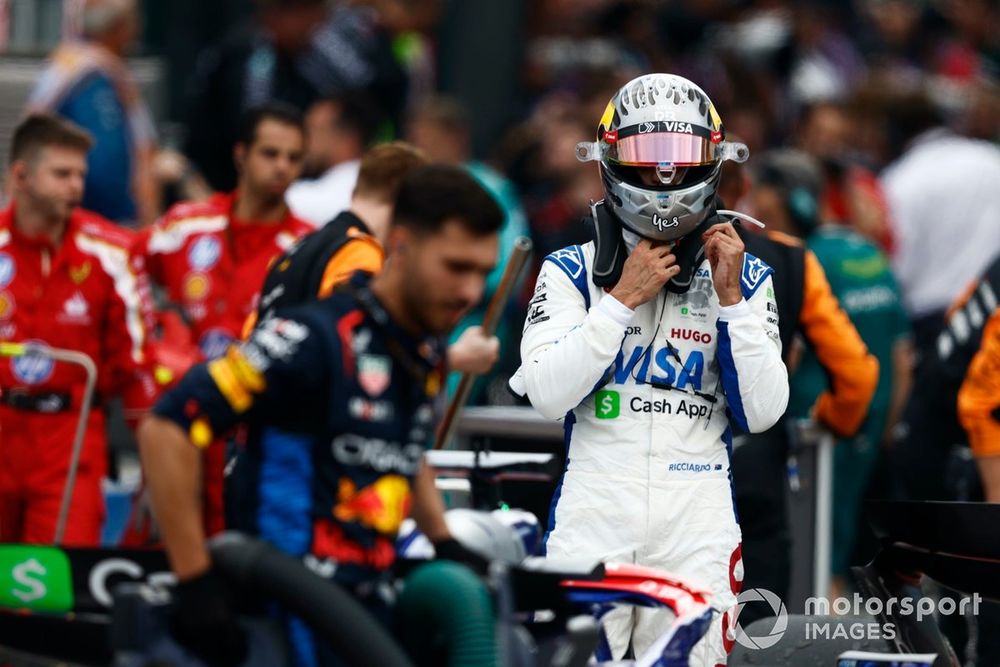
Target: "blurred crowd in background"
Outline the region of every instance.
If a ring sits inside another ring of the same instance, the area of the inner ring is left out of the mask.
[[[798,148],[810,161],[817,177],[806,189],[813,202],[777,201],[780,207],[812,206],[820,223],[837,224],[868,239],[891,264],[905,309],[917,356],[931,349],[949,307],[1000,251],[1000,7],[995,0],[533,0],[253,0],[201,1],[92,0],[68,3],[72,27],[30,96],[29,109],[51,109],[84,127],[95,137],[83,205],[128,228],[149,225],[176,201],[206,198],[237,186],[233,152],[243,112],[268,101],[281,101],[305,113],[308,135],[300,175],[290,171],[286,200],[295,215],[319,227],[348,207],[363,153],[373,145],[399,138],[416,144],[431,161],[465,166],[497,198],[506,215],[501,252],[506,255],[518,234],[534,241],[535,267],[551,251],[590,239],[589,204],[604,197],[598,169],[576,160],[575,144],[591,140],[609,99],[622,84],[644,72],[672,72],[698,82],[719,109],[729,137],[747,143],[752,156],[745,165],[726,164],[721,191],[727,207],[769,220],[755,177],[757,160],[774,148]],[[515,350],[533,280],[529,275],[498,330],[503,351],[492,382],[479,383],[474,402],[510,403],[503,384],[520,361]],[[165,62],[167,103],[157,118],[149,112],[127,61],[141,43],[144,52]]]

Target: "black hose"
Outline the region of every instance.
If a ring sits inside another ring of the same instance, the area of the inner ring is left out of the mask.
[[[238,533],[226,532],[212,539],[210,545],[212,559],[219,572],[239,585],[257,590],[264,596],[277,602],[305,622],[350,665],[377,665],[391,667],[410,667],[412,663],[392,636],[355,599],[336,584],[320,577],[306,568],[301,562],[265,543]]]

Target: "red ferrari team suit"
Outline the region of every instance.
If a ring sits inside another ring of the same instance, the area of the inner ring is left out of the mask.
[[[36,342],[89,354],[98,368],[97,401],[88,418],[84,442],[63,540],[64,545],[97,545],[104,514],[101,483],[106,467],[105,416],[100,406],[102,398],[120,394],[124,399],[127,417],[152,406],[157,394],[149,368],[146,336],[151,315],[142,257],[129,253],[134,234],[80,208],[72,212],[60,244],[45,237],[29,237],[15,228],[13,205],[0,213],[0,342]],[[0,542],[49,543],[53,541],[85,385],[85,371],[80,367],[35,354],[0,359]]]
[[[290,247],[298,237],[312,230],[312,226],[289,213],[282,220],[275,222],[241,220],[232,215],[238,193],[215,195],[205,202],[181,203],[171,208],[162,219],[141,234],[139,239],[151,279],[165,290],[169,300],[181,307],[203,359],[213,359],[222,355],[231,343],[240,339],[245,321],[256,308],[260,289],[272,261]],[[207,449],[205,462],[206,480],[206,530],[211,534],[223,529],[222,487],[225,447],[220,441]]]

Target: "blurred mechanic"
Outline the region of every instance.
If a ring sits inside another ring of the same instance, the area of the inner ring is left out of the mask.
[[[424,154],[410,144],[396,141],[377,146],[368,151],[363,158],[349,208],[320,229],[303,237],[279,259],[274,262],[265,279],[258,310],[252,313],[245,326],[244,335],[248,335],[257,321],[278,309],[329,296],[337,286],[347,281],[354,272],[379,273],[384,263],[384,248],[391,230],[394,203],[401,181],[407,174],[427,164]],[[466,327],[448,349],[448,370],[480,374],[488,372],[498,358],[499,342],[495,336],[485,337],[480,326]]]
[[[899,421],[909,391],[912,368],[912,351],[908,321],[887,257],[870,241],[842,224],[819,224],[823,178],[819,164],[805,153],[795,150],[778,150],[766,154],[756,163],[754,188],[751,194],[755,211],[767,220],[771,230],[805,240],[811,261],[818,260],[820,272],[825,275],[832,293],[831,308],[844,312],[850,320],[850,331],[834,330],[806,340],[810,346],[792,368],[789,416],[812,418],[840,438],[834,451],[833,542],[832,566],[835,586],[844,587],[861,523],[861,503],[874,468],[895,424]],[[806,316],[818,304],[806,302]]]
[[[723,664],[733,643],[734,606],[743,576],[740,539],[731,486],[729,415],[746,432],[769,429],[784,412],[788,396],[787,374],[782,360],[770,267],[746,252],[731,224],[719,222],[713,206],[723,160],[746,158],[746,146],[725,142],[721,120],[707,95],[691,81],[669,74],[647,74],[628,83],[613,96],[600,122],[596,142],[577,145],[579,158],[599,161],[607,198],[593,207],[597,242],[563,249],[546,257],[536,285],[521,341],[522,370],[511,382],[515,392],[521,380],[534,407],[550,419],[565,415],[568,466],[552,504],[546,547],[549,558],[593,558],[652,566],[690,579],[710,590],[717,617],[692,654],[695,664]],[[608,640],[597,657],[621,659],[630,647],[638,657],[671,626],[668,611],[619,609],[609,612],[603,621]]]
[[[78,206],[83,196],[91,138],[79,128],[50,114],[29,115],[14,131],[9,168],[12,204],[0,214],[0,342],[34,342],[89,354],[98,367],[97,404],[89,418],[62,543],[81,546],[97,546],[104,514],[101,483],[106,467],[105,419],[100,399],[121,394],[128,410],[144,410],[153,404],[155,390],[150,374],[146,372],[146,334],[149,317],[148,288],[142,275],[142,258],[129,256],[133,234]],[[36,354],[6,358],[0,365],[0,542],[49,543],[53,541],[83,396],[85,377],[83,369]]]
[[[906,500],[973,501],[1000,502],[1000,370],[1000,260],[994,259],[980,278],[968,286],[947,312],[944,327],[933,346],[919,365],[898,437],[891,452],[890,468],[901,493]],[[964,651],[974,650],[977,664],[1000,664],[1000,637],[992,631],[1000,622],[1000,607],[994,603],[984,602],[975,621],[975,638]],[[945,627],[945,631],[953,645],[962,646],[967,640],[965,622],[958,628]],[[967,470],[968,447],[977,470]],[[945,591],[952,598],[961,594]]]
[[[351,199],[358,177],[362,157],[378,131],[382,115],[381,110],[363,93],[358,92],[318,101],[306,111],[307,141],[303,177],[289,188],[285,199],[294,213],[316,227],[325,225],[351,206]]]
[[[976,334],[968,339],[979,337],[977,349],[966,372],[958,397],[959,416],[979,468],[986,502],[1000,503],[1000,304],[995,297],[1000,289],[1000,260],[995,260],[987,270],[986,274],[960,307],[975,328]],[[954,314],[950,320],[949,332],[955,332],[958,322]],[[986,319],[985,326],[978,324]]]
[[[311,436],[298,442],[264,442],[254,450],[260,464],[257,503],[244,509],[255,516],[259,535],[287,552],[334,564],[332,578],[375,607],[376,582],[395,560],[394,540],[401,521],[411,512],[421,530],[435,543],[453,541],[444,520],[442,503],[423,453],[434,437],[435,403],[443,381],[443,338],[482,295],[486,277],[496,264],[497,233],[503,217],[491,198],[462,170],[446,167],[427,167],[408,174],[400,185],[389,242],[391,261],[372,279],[360,273],[329,299],[282,311],[262,321],[247,342],[229,348],[224,357],[193,368],[176,389],[165,395],[140,433],[141,452],[171,565],[179,580],[177,634],[200,654],[233,664],[240,645],[233,632],[232,617],[213,575],[199,516],[200,449],[242,421],[257,429],[270,425]],[[309,656],[308,648],[295,644],[298,657]]]
[[[798,336],[818,358],[829,377],[829,386],[817,399],[811,415],[818,424],[846,438],[860,429],[877,382],[877,364],[834,295],[818,260],[799,238],[771,230],[761,234],[742,226],[739,231],[748,252],[763,259],[774,271],[773,289],[779,316],[779,328],[783,359],[792,373],[804,350]],[[795,448],[791,446],[789,425],[784,418],[764,433],[738,435],[734,440],[733,470],[736,502],[741,529],[745,589],[765,588],[786,602],[789,598],[792,568],[791,538],[788,513],[788,492],[796,482]],[[723,168],[718,194],[724,202],[744,200],[751,187],[740,164],[729,162]],[[776,615],[769,604],[750,602],[741,608],[740,623],[744,628],[759,617]]]
[[[168,300],[181,308],[202,358],[212,359],[222,355],[230,344],[241,337],[244,322],[256,306],[258,294],[271,261],[312,227],[291,214],[284,200],[285,192],[301,171],[304,147],[304,132],[301,114],[288,107],[275,103],[251,110],[244,119],[240,139],[232,153],[240,175],[237,189],[231,193],[220,193],[204,202],[176,204],[153,226],[141,234],[139,242],[151,277],[166,293]],[[225,455],[222,443],[211,449],[210,480],[208,502],[217,509],[208,513],[212,532],[222,529],[222,471]]]
[[[980,279],[969,285],[949,309],[944,326],[933,348],[920,365],[904,419],[905,427],[894,452],[893,468],[897,473],[906,499],[925,500],[963,500],[949,482],[947,472],[955,467],[948,461],[954,449],[961,450],[969,443],[978,467],[983,487],[983,494],[988,502],[1000,502],[1000,477],[997,472],[995,447],[998,442],[995,431],[1000,403],[996,389],[1000,373],[995,365],[997,318],[1000,290],[1000,259],[994,259]]]

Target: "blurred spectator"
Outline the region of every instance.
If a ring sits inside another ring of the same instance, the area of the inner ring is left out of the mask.
[[[820,165],[800,151],[785,150],[765,154],[756,164],[754,188],[752,192],[755,213],[767,220],[771,229],[802,238],[821,264],[834,294],[872,355],[878,360],[878,381],[863,425],[856,435],[845,438],[839,424],[829,424],[842,438],[834,449],[833,548],[832,567],[839,595],[846,585],[848,569],[859,530],[862,526],[861,502],[873,469],[892,428],[899,419],[909,391],[912,357],[908,323],[888,260],[874,245],[843,226],[822,225],[818,207],[822,184]],[[801,418],[813,415],[818,397],[829,387],[829,374],[816,352],[806,350],[790,378],[789,414]]]
[[[794,103],[801,104],[831,99],[842,96],[860,79],[865,69],[865,65],[852,41],[840,25],[844,8],[835,3],[818,0],[801,0],[791,4],[791,40],[787,46],[790,67],[788,82],[790,99]]]
[[[453,344],[467,327],[481,324],[488,304],[499,284],[516,238],[528,234],[528,225],[515,188],[512,183],[486,164],[471,160],[471,141],[469,121],[459,101],[444,97],[434,97],[425,101],[416,108],[411,116],[408,134],[412,143],[426,154],[430,162],[464,166],[472,175],[497,201],[504,213],[504,223],[500,232],[499,259],[496,269],[488,276],[483,300],[454,330],[451,340]],[[515,350],[516,321],[520,320],[520,314],[510,313],[511,317],[502,317],[495,333],[501,342],[501,359],[516,359],[516,354],[504,355]],[[473,390],[471,401],[481,400],[489,379],[480,378]],[[453,373],[449,383],[452,390],[457,384],[457,375]]]
[[[146,333],[150,315],[141,259],[129,256],[133,233],[78,207],[84,193],[86,154],[93,142],[81,129],[51,115],[33,114],[23,120],[14,132],[9,169],[13,203],[0,214],[0,342],[32,341],[88,354],[98,369],[97,400],[86,420],[82,450],[61,544],[97,547],[104,517],[101,485],[106,469],[105,399],[122,395],[132,418],[152,405],[156,388],[148,369]],[[0,449],[0,542],[53,543],[84,393],[84,369],[31,351],[0,365],[0,421],[3,427],[3,445]]]
[[[586,121],[577,109],[579,103],[571,96],[553,96],[539,106],[529,119],[510,133],[502,148],[502,160],[506,172],[520,193],[528,219],[536,265],[551,252],[590,240],[590,204],[604,198],[604,193],[599,174],[576,159],[576,143],[593,139],[595,130],[593,123]]]
[[[194,343],[205,360],[221,356],[233,341],[239,340],[246,320],[256,308],[259,290],[272,260],[312,228],[289,211],[284,199],[287,188],[300,175],[305,147],[305,131],[301,115],[293,108],[275,103],[249,110],[240,125],[240,138],[231,152],[240,178],[235,192],[216,194],[206,202],[177,204],[138,239],[153,280],[164,289],[170,301],[179,306],[190,325]],[[223,529],[222,485],[225,449],[223,442],[213,443],[205,461],[206,530],[213,533]]]
[[[926,4],[923,0],[865,0],[859,4],[864,21],[861,26],[860,42],[870,63],[899,80],[911,81],[921,76],[921,69],[933,62],[936,45],[940,43],[928,19]]]
[[[918,93],[899,97],[890,108],[889,120],[906,152],[882,173],[882,182],[893,218],[896,245],[893,264],[913,324],[918,353],[929,348],[941,327],[945,310],[965,286],[982,273],[1000,246],[1000,154],[998,146],[961,136],[944,127],[940,117],[925,96]]]
[[[358,176],[362,155],[374,139],[380,124],[380,110],[360,93],[317,101],[311,106],[306,114],[307,140],[303,174],[308,180],[297,181],[288,190],[286,201],[294,214],[317,227],[325,225],[350,206],[351,198]]]
[[[956,33],[954,42],[949,50],[944,53],[939,68],[940,74],[969,82],[980,76],[1000,77],[1000,7],[995,0],[943,0],[940,4],[942,13],[954,28]]]
[[[83,206],[120,224],[131,226],[150,224],[159,212],[158,187],[153,177],[152,162],[156,147],[156,137],[152,119],[124,58],[139,32],[139,16],[135,0],[86,0],[82,15],[82,39],[64,42],[51,55],[49,66],[39,80],[28,102],[29,110],[50,110],[85,128],[94,137],[95,145],[88,158],[88,169]]]
[[[845,106],[835,102],[820,102],[804,108],[800,116],[797,137],[798,147],[817,160],[822,169],[824,181],[820,202],[820,217],[823,222],[847,225],[879,246],[889,254],[893,250],[888,208],[881,187],[875,174],[860,165],[851,148],[852,120]]]
[[[188,135],[184,150],[215,190],[227,191],[235,187],[236,177],[230,157],[239,119],[244,111],[271,100],[283,101],[303,111],[318,99],[344,94],[349,91],[366,90],[397,127],[405,104],[407,87],[406,74],[393,55],[389,33],[380,25],[375,9],[340,3],[332,11],[327,0],[255,0],[257,9],[254,21],[240,26],[218,46],[202,55],[189,89]]]

